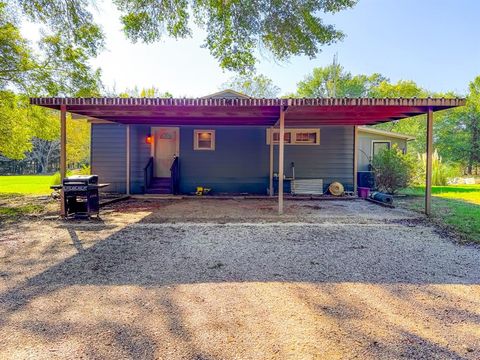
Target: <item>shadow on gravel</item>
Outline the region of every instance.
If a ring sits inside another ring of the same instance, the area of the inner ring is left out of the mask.
[[[133,285],[145,287],[156,287],[181,284],[236,282],[341,283],[393,284],[480,284],[480,272],[478,268],[478,253],[448,242],[443,242],[439,248],[433,248],[427,243],[409,238],[409,234],[398,225],[389,230],[397,233],[397,237],[386,239],[384,230],[378,231],[373,227],[362,234],[352,225],[334,227],[310,225],[289,226],[263,225],[246,226],[241,224],[211,225],[192,224],[186,227],[164,224],[135,224],[128,226],[86,249],[77,234],[78,230],[86,231],[84,226],[74,223],[65,223],[62,227],[66,228],[73,244],[77,250],[77,254],[48,269],[15,288],[0,294],[0,327],[4,325],[8,318],[34,299],[73,285]],[[182,319],[174,317],[177,312],[173,300],[166,298],[162,305],[170,317],[170,331],[181,337],[189,337],[182,326]],[[133,347],[132,354],[139,355],[134,341],[130,346],[130,337],[141,338],[146,348],[151,348],[150,339],[141,337],[141,329],[117,329],[121,345]],[[342,321],[357,317],[356,309],[350,306],[348,310],[318,305],[314,310],[323,312]],[[33,332],[45,332],[40,323],[25,324]],[[455,355],[443,349],[438,349],[431,354],[442,354],[448,357]],[[411,341],[421,348],[426,339],[415,339],[410,335]],[[107,224],[99,223],[92,231],[108,228]],[[154,358],[152,352],[145,354],[147,358]],[[371,347],[379,346],[373,340]],[[399,353],[390,353],[394,358]],[[65,328],[68,332],[77,330]]]
[[[193,224],[186,227],[162,224],[135,224],[128,226],[86,249],[82,245],[76,230],[89,230],[81,223],[66,223],[60,227],[66,228],[73,244],[77,250],[77,254],[52,267],[27,281],[24,285],[0,295],[0,305],[9,312],[22,307],[34,297],[71,285],[126,285],[159,286],[178,284],[218,282],[347,282],[393,284],[397,283],[414,284],[480,284],[480,272],[475,265],[479,255],[475,250],[444,242],[441,248],[435,248],[425,243],[409,239],[407,233],[387,240],[382,231],[377,233],[373,227],[362,237],[355,227],[350,225],[334,228],[311,225],[279,227],[275,225],[247,226],[239,224],[205,226]],[[100,223],[90,231],[108,228],[106,224]],[[402,229],[397,226],[390,231]]]

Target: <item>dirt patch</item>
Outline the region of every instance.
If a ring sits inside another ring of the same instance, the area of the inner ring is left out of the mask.
[[[274,202],[260,200],[250,201],[180,201],[171,200],[156,202],[129,201],[112,205],[98,221],[21,221],[3,226],[0,232],[0,275],[0,358],[209,359],[307,359],[314,358],[337,359],[353,358],[370,359],[423,358],[476,359],[480,356],[480,251],[477,247],[462,246],[440,236],[421,215],[399,209],[387,209],[362,201],[348,202],[348,206],[335,202],[286,202],[286,214],[278,217]]]
[[[0,226],[2,222],[13,222],[17,221],[21,218],[37,218],[54,215],[58,213],[59,202],[50,196],[27,196],[11,194],[2,194],[0,197]]]

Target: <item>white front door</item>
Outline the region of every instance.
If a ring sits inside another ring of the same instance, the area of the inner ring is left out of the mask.
[[[174,157],[179,155],[179,128],[171,127],[167,127],[163,128],[153,128],[154,134],[154,147],[155,169],[155,177],[171,177],[170,170]]]

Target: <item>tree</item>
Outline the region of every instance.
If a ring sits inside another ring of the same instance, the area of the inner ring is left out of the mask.
[[[26,154],[26,160],[34,161],[38,165],[37,172],[42,173],[46,173],[49,169],[49,165],[53,162],[59,159],[60,155],[59,147],[60,143],[60,139],[48,140],[41,139],[36,137],[31,140],[32,146],[32,150]]]
[[[60,0],[16,0],[6,1],[0,0],[0,155],[14,159],[23,159],[27,153],[45,147],[45,142],[50,142],[58,138],[58,117],[52,122],[53,111],[29,106],[28,96],[46,95],[51,96],[98,96],[100,92],[100,71],[91,69],[87,62],[89,58],[96,55],[103,46],[103,35],[97,25],[93,24],[91,15],[84,8],[89,2],[85,0],[71,0],[67,2]],[[19,28],[25,19],[45,26],[41,31],[42,35],[36,50],[22,35]]]
[[[345,97],[349,98],[362,97],[369,97],[372,88],[377,86],[382,82],[386,81],[386,78],[377,73],[369,75],[353,75],[349,72],[345,71],[341,65],[335,63],[325,67],[318,67],[313,69],[312,74],[306,76],[304,80],[298,83],[296,96],[301,97],[336,97],[340,98]]]
[[[252,97],[263,98],[273,98],[277,97],[280,92],[280,88],[274,84],[272,80],[267,77],[263,75],[247,76],[249,75],[239,75],[232,78],[228,81],[221,85],[223,89],[231,89]]]
[[[214,0],[210,1],[193,0],[160,1],[154,0],[112,0],[120,12],[124,31],[129,40],[150,43],[160,40],[165,35],[178,39],[192,36],[192,25],[206,32],[206,36],[203,44],[218,61],[222,68],[244,73],[254,68],[259,53],[264,50],[272,54],[274,58],[283,61],[297,55],[305,55],[313,59],[320,51],[322,46],[331,44],[342,39],[345,35],[333,26],[323,22],[321,14],[334,13],[353,7],[358,0],[293,0],[289,1],[267,0],[235,1]],[[51,36],[60,38],[63,45],[67,44],[77,51],[82,51],[88,56],[96,56],[104,45],[104,36],[99,26],[94,23],[90,9],[95,0],[0,0],[3,8],[10,8],[3,12],[10,14],[16,13],[30,22],[44,25],[48,30],[47,37]]]
[[[0,89],[5,89],[8,85],[13,84],[24,86],[27,81],[29,72],[37,66],[33,58],[32,52],[26,39],[23,38],[18,28],[18,22],[13,15],[7,12],[6,4],[0,1]]]
[[[153,86],[149,88],[143,88],[140,90],[136,86],[132,89],[127,89],[123,92],[119,93],[118,95],[114,94],[111,96],[118,96],[124,98],[132,97],[159,98],[171,98],[174,96],[169,92],[163,92],[161,91],[157,88]]]
[[[0,0],[0,89],[13,89],[35,95],[51,95],[94,96],[99,94],[100,76],[99,70],[92,70],[88,64],[88,58],[97,55],[99,50],[103,48],[103,35],[98,26],[93,23],[91,14],[84,9],[89,1],[81,0],[73,0],[66,3],[61,0],[52,0],[46,1],[32,0],[4,1]],[[38,45],[38,49],[34,51],[31,45],[21,34],[19,28],[23,20],[33,21],[37,24],[47,26],[41,30],[42,35]]]
[[[159,1],[155,0],[113,0],[122,14],[121,18],[126,36],[133,41],[139,40],[149,43],[160,40],[165,34],[174,38],[184,38],[192,34],[192,23],[207,33],[203,46],[218,60],[221,67],[230,70],[245,72],[253,69],[257,60],[255,50],[268,50],[276,59],[285,60],[295,55],[304,55],[314,58],[321,50],[321,46],[330,44],[343,38],[344,34],[332,25],[323,24],[320,13],[335,13],[354,6],[357,0],[293,0],[289,1],[267,0],[234,1],[214,0],[208,1],[198,0]]]
[[[8,158],[19,160],[24,158],[26,154],[33,151],[36,143],[37,149],[46,148],[46,144],[38,140],[49,141],[53,141],[59,137],[59,125],[58,116],[55,111],[43,108],[30,106],[28,102],[28,97],[24,95],[18,95],[10,91],[0,91],[0,154]]]
[[[471,134],[469,143],[468,170],[469,174],[472,174],[472,170],[474,166],[477,167],[480,165],[480,76],[478,76],[469,84],[469,93],[465,110],[467,114],[467,128]]]
[[[67,154],[67,160],[69,165],[88,164],[90,163],[90,134],[91,124],[84,120],[76,120],[69,117],[67,120],[67,146],[66,150]]]
[[[445,159],[461,163],[465,167],[468,174],[473,174],[474,169],[478,172],[477,168],[480,166],[480,75],[469,84],[469,92],[466,98],[466,106],[438,113],[435,116],[435,123],[436,145]]]
[[[369,97],[376,98],[396,98],[400,97],[407,98],[411,98],[415,97],[420,98],[425,98],[432,94],[420,87],[414,82],[409,80],[401,80],[396,83],[392,83],[385,79],[371,88],[369,92]]]
[[[13,159],[22,159],[27,151],[31,150],[32,146],[30,142],[32,135],[32,130],[29,123],[29,119],[27,115],[27,108],[26,99],[9,91],[0,91],[0,155]]]
[[[426,115],[419,115],[421,116],[410,117],[400,120],[377,125],[374,127],[389,131],[416,136],[416,139],[408,144],[411,152],[423,153],[425,151],[426,143]],[[369,93],[369,97],[378,98],[400,98],[398,97],[409,98],[414,97],[423,98],[433,95],[431,93],[417,85],[415,82],[407,80],[401,80],[395,83],[385,80],[370,89]]]

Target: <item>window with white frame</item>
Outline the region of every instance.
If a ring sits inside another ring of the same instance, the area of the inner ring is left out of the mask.
[[[285,129],[284,142],[287,145],[320,145],[320,129],[293,129],[289,128]],[[279,129],[273,129],[273,144],[278,144],[280,139],[279,134]],[[271,133],[272,129],[267,129],[267,144],[270,144]]]
[[[215,130],[194,130],[194,150],[215,150]]]
[[[316,144],[317,142],[317,132],[315,131],[308,131],[302,132],[304,131],[300,131],[295,133],[295,141],[296,143],[309,144]]]
[[[284,143],[286,144],[290,144],[291,142],[291,133],[289,132],[285,132],[284,135]],[[279,131],[277,131],[273,133],[273,140],[274,144],[278,144],[279,143],[280,135]]]
[[[390,149],[391,145],[391,142],[387,140],[372,140],[371,157],[373,158],[383,150],[387,150]]]

